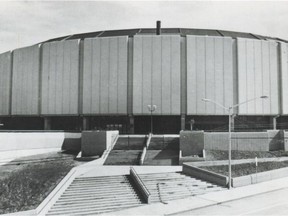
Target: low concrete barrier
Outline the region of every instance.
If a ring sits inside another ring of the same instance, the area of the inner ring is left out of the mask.
[[[288,134],[281,130],[269,130],[266,132],[232,132],[232,141],[231,146],[232,150],[245,151],[265,151],[284,150],[288,150]],[[183,156],[200,155],[203,149],[210,150],[228,150],[229,140],[229,132],[214,132],[192,131],[180,131],[180,148],[182,151]]]
[[[231,146],[232,150],[245,151],[269,151],[268,133],[266,132],[234,132],[236,133],[232,133],[232,141]],[[226,150],[228,149],[229,137],[229,133],[227,132],[216,133],[212,132],[210,133],[205,133],[204,136],[204,149],[219,150]]]
[[[0,132],[0,151],[24,150],[38,149],[53,148],[59,148],[59,150],[80,150],[81,138],[81,133],[56,132]]]
[[[284,145],[283,143],[284,147],[284,150],[287,151],[288,151],[288,131],[284,131],[284,135],[283,133],[284,139]]]
[[[82,134],[81,142],[81,146],[82,156],[85,157],[91,156],[102,155],[105,150],[107,150],[112,149],[116,139],[118,138],[119,132],[117,131],[83,131]]]
[[[132,166],[130,169],[130,175],[132,178],[136,186],[140,192],[143,197],[145,201],[145,202],[149,204],[150,202],[150,198],[151,194],[150,193],[141,179],[136,172]]]
[[[235,187],[239,187],[248,185],[262,182],[280,178],[287,177],[288,175],[288,168],[282,168],[278,169],[269,171],[252,174],[250,175],[233,178],[232,179],[232,186]]]
[[[202,179],[221,186],[225,186],[226,187],[228,183],[228,177],[223,175],[206,170],[202,169],[198,167],[195,167],[191,165],[183,163],[183,173],[187,175],[189,175],[196,178]]]
[[[180,131],[180,149],[182,152],[182,156],[184,157],[194,155],[201,155],[203,151],[204,147],[204,131]]]

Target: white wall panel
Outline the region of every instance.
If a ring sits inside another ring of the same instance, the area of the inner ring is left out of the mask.
[[[225,102],[224,97],[226,89],[224,88],[226,83],[225,84],[224,73],[224,62],[229,59],[225,59],[225,61],[223,57],[224,53],[224,39],[222,38],[216,38],[218,37],[214,38],[215,48],[214,52],[215,54],[215,59],[214,63],[215,67],[215,97],[211,100],[213,100],[220,104],[225,105],[224,100]],[[227,114],[224,109],[218,106],[215,106],[215,114],[220,114],[218,115]],[[206,88],[210,88],[211,83],[206,83]],[[213,104],[209,103],[205,103],[206,106],[214,106]],[[230,47],[227,49],[232,49],[232,41],[230,41]],[[227,73],[230,73],[230,78],[232,78],[232,70]],[[211,61],[210,59],[206,59],[206,61]]]
[[[237,39],[238,51],[238,81],[239,103],[264,95],[268,96],[270,98],[264,100],[260,99],[250,102],[239,107],[239,114],[244,115],[275,115],[279,113],[279,92],[278,75],[279,77],[278,60],[277,43],[272,41],[263,41],[248,39]]]
[[[7,53],[0,54],[0,115],[9,115],[10,109],[10,98],[11,78],[11,52],[5,52]]]
[[[180,115],[180,36],[158,36],[134,36],[133,63],[133,114],[150,114],[147,105],[153,104],[158,106],[154,114],[169,115]]]
[[[187,114],[192,115],[220,115],[227,114],[223,109],[210,102],[203,102],[201,98],[207,98],[225,106],[233,105],[233,72],[232,39],[223,37],[187,36]]]
[[[282,110],[282,114],[287,115],[288,113],[288,96],[287,98],[288,92],[288,54],[287,56],[288,49],[288,45],[285,43],[280,43],[281,67],[281,79],[282,83],[281,88]]]
[[[39,72],[40,56],[40,52],[39,45],[34,45],[34,46],[18,49],[13,52],[13,69],[12,92],[12,115],[39,115]]]
[[[56,115],[60,114],[73,115],[78,114],[78,93],[79,89],[78,85],[79,79],[79,40],[69,40],[67,41],[62,41],[46,43],[43,44],[42,76],[42,90],[41,88],[42,99],[41,114],[46,115]]]
[[[223,52],[224,66],[223,64],[224,70],[224,75],[223,73],[224,79],[224,85],[226,86],[222,87],[225,89],[224,94],[224,103],[225,107],[227,107],[234,103],[234,94],[237,94],[234,91],[233,81],[236,75],[235,73],[236,71],[234,70],[233,72],[233,51],[231,48],[231,42],[233,47],[233,42],[230,38],[228,39],[225,38],[223,42]],[[231,77],[231,73],[232,71],[233,75]]]
[[[84,59],[83,82],[83,114],[127,114],[127,72],[128,50],[128,37],[125,36],[121,37],[89,38],[84,40]]]
[[[191,37],[187,36],[187,113],[190,114],[196,114],[197,112],[197,87],[196,89],[197,83],[197,72],[196,68],[197,64],[197,51],[196,37]],[[213,82],[213,88],[215,84]]]

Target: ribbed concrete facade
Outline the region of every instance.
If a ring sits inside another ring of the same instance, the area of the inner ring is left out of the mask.
[[[153,29],[109,31],[74,35],[65,38],[54,39],[35,45],[0,54],[1,93],[0,98],[0,115],[4,117],[16,116],[23,117],[27,116],[46,117],[60,116],[91,117],[111,116],[128,118],[124,124],[133,125],[133,117],[150,116],[150,112],[146,105],[157,105],[157,109],[153,112],[153,116],[182,117],[182,130],[185,125],[184,119],[188,116],[228,116],[225,111],[211,103],[205,103],[200,99],[208,98],[221,104],[227,106],[265,95],[270,98],[263,100],[256,100],[241,106],[234,113],[243,116],[263,116],[272,117],[278,115],[284,116],[288,114],[288,102],[286,96],[288,92],[287,41],[279,39],[250,34],[211,30],[179,29],[163,29],[161,35],[156,35]]]

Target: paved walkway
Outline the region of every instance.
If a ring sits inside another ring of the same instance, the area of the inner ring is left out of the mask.
[[[167,204],[159,203],[149,205],[141,207],[128,209],[120,211],[114,212],[113,211],[113,215],[186,215],[191,214],[195,209],[199,209],[219,205],[219,204],[223,205],[227,202],[233,201],[234,200],[245,199],[245,198],[278,190],[287,190],[288,186],[288,177],[283,178],[267,182],[260,183],[243,187],[218,192],[214,192],[207,194],[191,197],[185,199],[181,199],[167,202]],[[212,212],[209,213],[213,214]]]
[[[214,205],[209,207],[202,208],[176,214],[174,215],[181,215],[185,214],[192,215],[288,215],[288,201],[287,203],[288,195],[288,188],[284,188],[286,189],[282,189],[257,195],[223,203],[218,205]]]

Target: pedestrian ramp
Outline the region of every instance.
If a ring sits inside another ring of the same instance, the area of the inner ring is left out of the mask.
[[[143,136],[139,135],[130,135],[124,136],[126,135],[120,135],[115,145],[111,151],[110,152],[105,162],[104,161],[104,165],[139,165],[140,158],[142,153],[143,147],[145,144],[147,138],[144,134]]]
[[[157,135],[153,135],[150,142],[145,156],[144,163],[143,165],[152,165],[161,166],[166,165],[164,166],[178,165],[179,163],[179,136],[174,137],[174,136]]]

